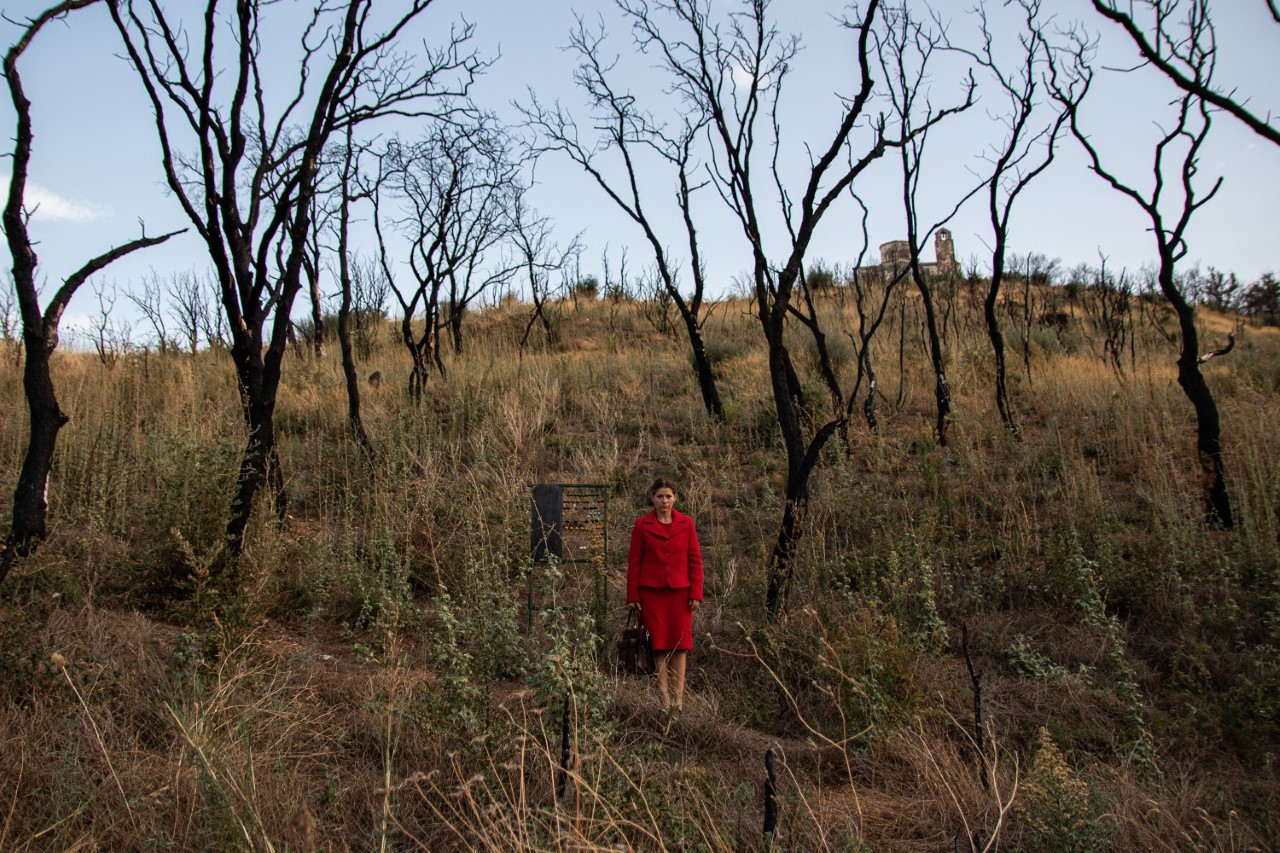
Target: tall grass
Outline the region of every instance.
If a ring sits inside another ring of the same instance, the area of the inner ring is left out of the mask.
[[[53,374],[70,423],[61,434],[49,493],[51,537],[0,592],[0,773],[20,794],[0,789],[0,849],[247,849],[746,849],[761,846],[764,751],[778,755],[781,849],[1241,849],[1280,845],[1274,753],[1280,744],[1280,457],[1272,448],[1280,407],[1280,334],[1249,328],[1234,353],[1205,366],[1223,413],[1226,466],[1240,529],[1214,532],[1201,525],[1191,412],[1175,381],[1172,349],[1156,332],[1144,329],[1123,375],[1101,361],[1085,324],[1031,334],[1030,375],[1010,372],[1022,440],[1000,428],[976,304],[958,300],[948,341],[956,423],[948,449],[933,441],[930,369],[910,300],[871,343],[881,386],[879,436],[853,422],[847,447],[833,441],[816,472],[789,620],[764,622],[764,567],[780,515],[785,472],[758,330],[744,303],[721,304],[707,325],[729,417],[718,427],[704,416],[686,353],[625,303],[564,305],[560,344],[517,347],[526,307],[511,302],[471,316],[466,356],[450,357],[417,406],[405,394],[409,362],[387,335],[359,368],[384,382],[364,389],[364,417],[380,461],[371,467],[347,432],[344,384],[336,359],[291,354],[277,411],[290,517],[282,527],[263,506],[231,585],[219,574],[226,513],[245,435],[226,355],[128,354],[108,369],[90,355],[60,353]],[[594,481],[611,485],[610,601],[619,603],[629,519],[645,510],[643,487],[656,474],[680,479],[680,506],[697,518],[708,574],[686,716],[665,736],[649,685],[615,678],[601,659],[620,617],[576,598],[573,578],[524,635],[526,584],[550,584],[546,567],[528,565],[529,484]],[[13,406],[0,424],[0,480],[15,482],[27,426]],[[792,343],[815,418],[826,416],[825,395],[802,335]],[[837,290],[821,308],[827,322],[853,329],[852,307]],[[973,725],[973,683],[959,647],[967,628],[985,725]],[[6,359],[0,389],[20,400],[20,374]],[[1231,320],[1207,314],[1208,334],[1224,332]],[[561,752],[566,707],[570,750]]]

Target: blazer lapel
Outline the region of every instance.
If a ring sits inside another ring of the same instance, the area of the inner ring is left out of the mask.
[[[673,511],[672,523],[668,525],[661,523],[656,516],[656,511],[651,511],[642,519],[654,534],[665,539],[671,539],[688,523],[688,517]]]
[[[669,538],[668,526],[661,523],[658,519],[655,512],[651,511],[645,518],[650,529],[657,535],[662,538]]]

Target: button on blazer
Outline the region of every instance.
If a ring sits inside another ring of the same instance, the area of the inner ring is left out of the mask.
[[[671,525],[661,524],[654,510],[637,519],[633,528],[628,555],[627,602],[639,602],[639,587],[689,589],[689,599],[703,600],[703,563],[693,518],[674,510]]]

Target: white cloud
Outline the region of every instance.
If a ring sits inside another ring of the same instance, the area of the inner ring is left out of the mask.
[[[109,208],[78,200],[66,198],[29,180],[26,186],[25,202],[28,209],[34,210],[34,219],[46,221],[59,221],[85,223],[111,218],[112,213]],[[10,180],[10,174],[0,175],[0,194],[7,196]]]
[[[732,79],[736,88],[740,90],[745,90],[749,88],[755,79],[755,74],[751,70],[737,62],[733,62],[730,67]],[[772,74],[767,74],[760,78],[759,83],[761,90],[766,89],[772,85]]]
[[[59,332],[62,337],[75,336],[88,333],[93,328],[94,318],[83,312],[66,311],[62,316],[59,323]]]

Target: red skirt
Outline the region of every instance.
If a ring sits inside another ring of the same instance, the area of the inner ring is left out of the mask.
[[[692,650],[692,612],[688,606],[690,589],[686,588],[677,589],[667,588],[639,587],[639,593],[641,622],[651,632],[654,651]]]

